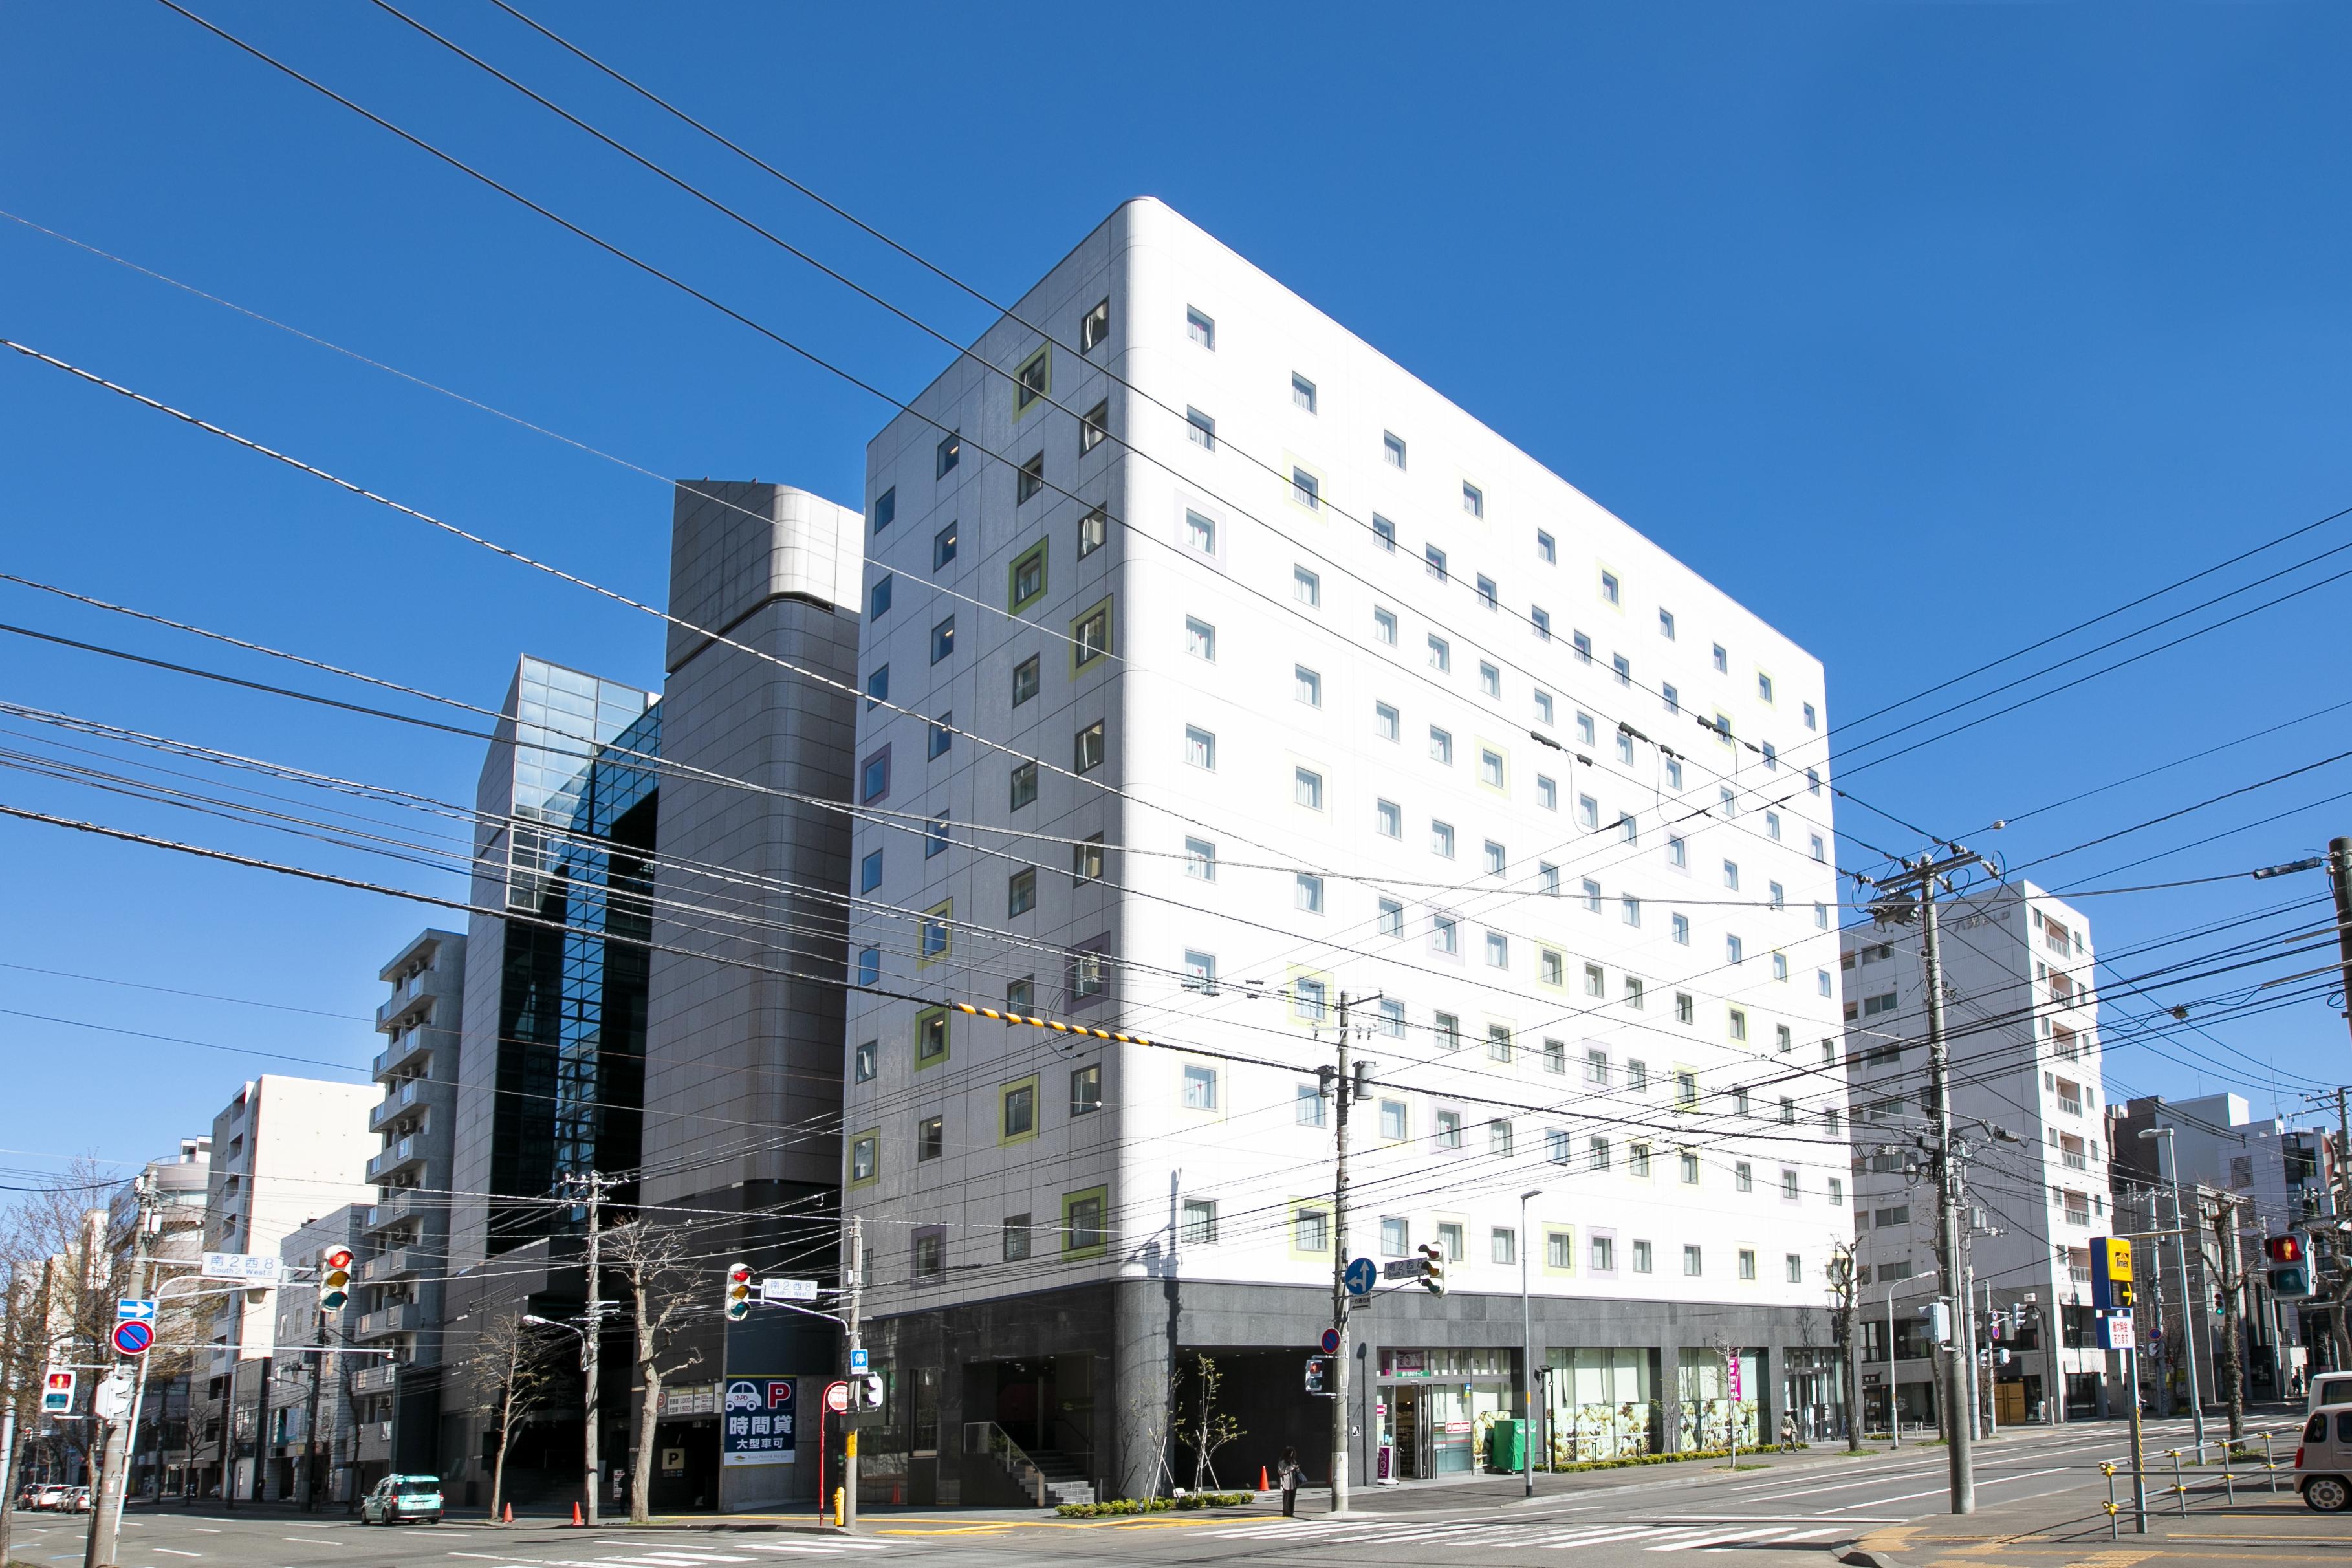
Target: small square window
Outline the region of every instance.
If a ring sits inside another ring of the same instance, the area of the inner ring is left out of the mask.
[[[1328,1105],[1317,1084],[1301,1083],[1295,1086],[1294,1103],[1294,1123],[1319,1129],[1327,1125]]]
[[[1623,655],[1612,656],[1612,667],[1615,681],[1622,686],[1630,686],[1632,682],[1630,662]]]
[[[1679,714],[1681,710],[1677,689],[1671,683],[1661,685],[1660,690],[1663,703],[1667,712],[1671,714]]]
[[[1675,618],[1671,611],[1662,608],[1658,612],[1658,625],[1660,635],[1667,640],[1675,640]]]
[[[1486,962],[1490,968],[1507,969],[1509,965],[1507,938],[1500,932],[1489,932],[1485,940]]]
[[[1498,667],[1482,660],[1479,666],[1479,681],[1482,694],[1498,699],[1501,695],[1501,677]]]
[[[1757,1277],[1757,1261],[1755,1252],[1751,1249],[1738,1249],[1738,1279],[1745,1281],[1754,1281]]]
[[[1604,602],[1618,605],[1621,602],[1621,591],[1618,578],[1612,573],[1603,570],[1600,575],[1601,595]]]
[[[1445,1150],[1457,1150],[1461,1148],[1461,1112],[1454,1110],[1441,1110],[1435,1113],[1436,1131],[1434,1142],[1436,1147]]]
[[[1378,935],[1401,938],[1403,934],[1403,906],[1400,900],[1382,899],[1379,901],[1378,922]],[[1383,1008],[1391,1005],[1383,1003]]]
[[[1433,914],[1432,919],[1431,947],[1433,952],[1449,955],[1458,952],[1459,923],[1450,917]]]
[[[1291,500],[1309,510],[1319,510],[1319,481],[1317,477],[1303,468],[1293,466]]]
[[[1597,730],[1595,721],[1590,714],[1580,712],[1576,716],[1576,728],[1579,741],[1584,745],[1591,746],[1597,743]]]
[[[1484,845],[1485,866],[1488,875],[1502,876],[1507,873],[1507,854],[1504,845],[1488,839]]]
[[[1546,563],[1556,563],[1556,545],[1553,536],[1547,531],[1538,530],[1536,534],[1537,553]]]
[[[1217,1073],[1215,1068],[1196,1065],[1186,1065],[1182,1070],[1181,1103],[1185,1109],[1213,1110],[1217,1108]]]
[[[1382,551],[1393,552],[1396,547],[1396,531],[1394,522],[1376,512],[1372,517],[1370,525],[1376,542]]]
[[[1384,608],[1375,607],[1373,614],[1375,641],[1391,647],[1397,646],[1399,634],[1398,621],[1394,613]]]
[[[1213,1246],[1218,1238],[1218,1205],[1214,1199],[1187,1199],[1183,1202],[1181,1238],[1181,1244],[1189,1246]]]
[[[1411,1252],[1409,1223],[1402,1217],[1383,1217],[1381,1222],[1381,1250],[1384,1257],[1402,1258]],[[1403,1108],[1400,1105],[1397,1109],[1401,1114]]]
[[[927,758],[935,759],[948,752],[951,748],[954,732],[952,713],[945,713],[932,721],[929,726],[927,742]]]
[[[1106,755],[1105,721],[1099,720],[1076,732],[1074,742],[1074,772],[1083,775],[1102,764]]]
[[[1700,1277],[1703,1273],[1703,1260],[1702,1248],[1694,1245],[1683,1247],[1684,1274],[1688,1277]]]
[[[1490,610],[1498,609],[1498,592],[1494,580],[1480,574],[1475,580],[1475,591],[1482,603]]]
[[[1101,507],[1090,510],[1080,518],[1077,527],[1077,559],[1084,560],[1107,542],[1108,514]]]
[[[1082,456],[1090,452],[1108,437],[1108,406],[1107,399],[1082,416],[1079,430],[1079,451]]]
[[[1189,547],[1201,553],[1213,557],[1216,553],[1216,524],[1214,521],[1196,511],[1186,512],[1187,525],[1187,542]]]
[[[1383,800],[1376,802],[1376,831],[1385,837],[1402,838],[1402,810],[1396,804]]]
[[[1809,730],[1818,729],[1818,718],[1816,707],[1811,702],[1802,704],[1802,720],[1805,727]]]
[[[893,604],[895,585],[895,575],[886,573],[875,582],[869,593],[868,622],[877,621],[886,616]]]
[[[1090,310],[1082,320],[1080,331],[1080,353],[1088,353],[1107,338],[1109,325],[1109,300],[1106,298]]]
[[[1301,872],[1297,875],[1293,907],[1304,912],[1322,913],[1324,906],[1324,884],[1321,877]]]
[[[887,745],[881,751],[867,758],[863,765],[861,778],[861,800],[865,803],[872,803],[884,798],[888,795],[890,784],[890,750]]]
[[[1296,700],[1307,706],[1320,708],[1322,687],[1319,673],[1301,666],[1294,666],[1294,696]]]
[[[873,891],[879,887],[882,880],[884,851],[878,849],[867,853],[861,861],[859,889],[861,893]]]
[[[895,519],[895,486],[876,499],[873,507],[872,531],[876,536],[887,528]]]
[[[1601,888],[1597,880],[1588,878],[1580,881],[1580,901],[1588,912],[1597,914],[1601,912]]]
[[[1719,673],[1727,673],[1727,652],[1722,644],[1712,645],[1712,661],[1714,668]]]
[[[1758,686],[1758,699],[1768,705],[1774,701],[1772,678],[1768,674],[1759,672],[1757,679]]]
[[[1297,602],[1311,607],[1320,607],[1319,576],[1303,566],[1294,566],[1294,597]]]
[[[1375,732],[1379,738],[1392,742],[1400,740],[1401,721],[1398,709],[1384,703],[1375,703]]]
[[[1315,383],[1294,372],[1291,380],[1294,405],[1310,414],[1318,413],[1318,396]]]
[[[1191,341],[1213,352],[1215,347],[1215,324],[1213,319],[1197,309],[1187,308],[1187,331]]]
[[[1536,782],[1538,805],[1547,810],[1557,810],[1558,801],[1556,782],[1548,776],[1538,775]]]
[[[1216,742],[1214,734],[1196,726],[1187,726],[1185,730],[1185,742],[1184,760],[1190,765],[1211,771],[1216,768]]]
[[[1553,697],[1548,692],[1538,690],[1534,693],[1535,710],[1538,722],[1549,726],[1555,722],[1555,705]]]
[[[1016,416],[1047,395],[1050,386],[1051,344],[1039,348],[1021,367],[1017,374],[1014,393]]]
[[[925,837],[925,856],[927,859],[945,851],[950,843],[949,816],[942,812],[927,825]]]
[[[1450,732],[1433,725],[1429,731],[1428,753],[1432,761],[1450,766],[1453,760],[1453,749]]]
[[[1685,993],[1677,993],[1675,997],[1675,1005],[1676,1023],[1689,1026],[1695,1022],[1695,1004],[1691,994]]]
[[[936,449],[935,465],[935,477],[941,479],[959,465],[961,454],[961,434],[957,431],[940,439]]]
[[[1038,767],[1034,762],[1015,764],[1010,774],[1010,809],[1020,809],[1035,803],[1038,792]]]
[[[1433,544],[1424,548],[1425,568],[1429,575],[1442,582],[1448,579],[1447,558],[1445,552]]]
[[[872,1081],[877,1076],[878,1041],[866,1041],[856,1047],[855,1071],[856,1080],[859,1082]]]
[[[1531,606],[1529,613],[1530,624],[1538,639],[1545,642],[1550,641],[1552,634],[1550,618],[1548,611],[1538,606]]]
[[[1323,806],[1323,779],[1321,774],[1303,767],[1294,768],[1294,804],[1310,810],[1320,811]]]
[[[1446,640],[1433,634],[1427,637],[1428,665],[1433,668],[1442,672],[1450,672],[1450,645]]]
[[[1016,664],[1013,672],[1013,704],[1017,707],[1036,696],[1039,690],[1040,670],[1040,656],[1033,656]]]
[[[1192,443],[1213,452],[1216,447],[1215,421],[1213,417],[1196,408],[1188,406],[1186,413],[1189,437]]]
[[[1015,474],[1016,505],[1024,503],[1037,495],[1045,487],[1045,458],[1042,450],[1020,466]]]
[[[1454,831],[1452,826],[1441,821],[1433,820],[1431,824],[1431,847],[1433,852],[1451,859],[1454,853]]]
[[[1213,882],[1216,880],[1217,849],[1213,842],[1188,837],[1185,840],[1185,855],[1184,868],[1186,876],[1201,880]]]
[[[933,570],[938,571],[952,561],[957,554],[959,541],[959,523],[951,522],[935,535],[933,549]]]
[[[869,673],[866,685],[866,707],[868,710],[888,700],[889,679],[889,668],[887,664],[877,668]]]
[[[951,616],[935,626],[930,634],[930,662],[935,665],[950,658],[954,650],[955,629],[953,617]]]
[[[1405,441],[1391,433],[1383,432],[1382,443],[1384,459],[1391,466],[1403,470],[1407,466],[1407,448]]]
[[[1073,847],[1072,874],[1075,884],[1103,880],[1105,873],[1106,847],[1102,835],[1098,833]]]
[[[1214,663],[1216,657],[1216,631],[1214,626],[1195,617],[1186,618],[1186,652],[1192,657]]]
[[[1475,517],[1484,518],[1484,501],[1483,491],[1477,487],[1465,480],[1462,489],[1462,508],[1465,512]]]
[[[1490,1256],[1493,1262],[1499,1265],[1516,1264],[1517,1259],[1516,1231],[1510,1228],[1496,1227],[1490,1233]]]
[[[1480,754],[1480,783],[1498,790],[1506,786],[1506,764],[1502,753],[1483,748]]]

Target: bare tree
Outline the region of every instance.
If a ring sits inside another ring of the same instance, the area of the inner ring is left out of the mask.
[[[1840,1382],[1843,1392],[1843,1405],[1850,1452],[1861,1451],[1857,1359],[1853,1351],[1859,1319],[1860,1268],[1852,1247],[1843,1241],[1834,1243],[1829,1268],[1830,1293],[1833,1340],[1840,1352]]]
[[[2230,1436],[2233,1444],[2244,1440],[2244,1376],[2241,1358],[2243,1330],[2242,1305],[2246,1269],[2241,1254],[2238,1215],[2239,1198],[2224,1194],[2219,1195],[2210,1217],[2220,1252],[2216,1283],[2224,1301],[2224,1320],[2216,1348],[2217,1375],[2225,1394]]]
[[[1246,1435],[1235,1416],[1216,1407],[1223,1374],[1211,1356],[1195,1354],[1190,1399],[1176,1400],[1180,1412],[1176,1425],[1176,1440],[1192,1448],[1194,1458],[1192,1489],[1201,1491],[1216,1479],[1213,1461],[1214,1451]]]
[[[556,1377],[551,1335],[527,1320],[520,1303],[509,1313],[489,1317],[476,1337],[473,1351],[462,1367],[465,1380],[492,1415],[498,1447],[489,1496],[492,1523],[499,1522],[502,1509],[504,1472],[514,1435],[547,1400]]]
[[[688,1306],[685,1240],[674,1230],[657,1229],[650,1221],[641,1218],[604,1232],[604,1247],[608,1266],[623,1277],[629,1293],[634,1342],[633,1357],[639,1390],[639,1435],[631,1479],[630,1520],[640,1524],[649,1520],[649,1490],[662,1384],[666,1377],[700,1363],[698,1349],[673,1357],[679,1318]]]

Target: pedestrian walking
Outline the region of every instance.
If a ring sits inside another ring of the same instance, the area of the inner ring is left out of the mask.
[[[1302,1472],[1296,1448],[1286,1447],[1283,1451],[1278,1464],[1279,1481],[1283,1500],[1283,1512],[1285,1517],[1295,1517],[1297,1498]]]

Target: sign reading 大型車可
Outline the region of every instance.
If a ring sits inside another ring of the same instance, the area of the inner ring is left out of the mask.
[[[796,1462],[796,1380],[789,1377],[745,1376],[730,1376],[724,1381],[721,1418],[721,1464],[725,1467]]]

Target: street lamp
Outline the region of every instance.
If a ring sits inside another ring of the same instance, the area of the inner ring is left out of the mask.
[[[1541,1194],[1542,1189],[1530,1189],[1520,1194],[1519,1252],[1523,1320],[1523,1344],[1522,1365],[1523,1409],[1526,1418],[1521,1445],[1522,1451],[1524,1496],[1530,1498],[1534,1496],[1532,1444],[1536,1428],[1535,1380],[1532,1358],[1532,1339],[1528,1257],[1530,1236],[1528,1226],[1528,1203]]]
[[[2182,1336],[2195,1439],[2201,1448],[2206,1438],[2193,1324],[2197,1308],[2189,1294],[2187,1263],[2187,1245],[2189,1233],[2183,1215],[2174,1129],[2167,1125],[2140,1130],[2137,1136],[2143,1142],[2159,1139],[2159,1177],[2164,1176],[2164,1166],[2170,1165],[2169,1183],[2172,1194],[2174,1227],[2179,1233],[2176,1238],[2182,1316]]]
[[[1908,1281],[1908,1275],[1888,1282],[1886,1294],[1887,1343],[1887,1392],[1890,1433],[1894,1448],[1900,1448],[1899,1409],[1894,1299],[1896,1288]]]

